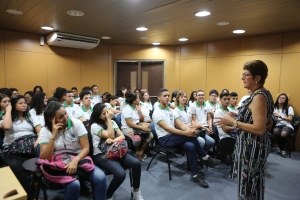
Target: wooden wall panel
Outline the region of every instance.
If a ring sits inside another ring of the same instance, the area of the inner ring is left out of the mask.
[[[206,59],[190,59],[188,60],[181,60],[180,71],[180,75],[179,79],[180,85],[180,90],[184,90],[187,94],[189,96],[192,91],[197,90],[201,90],[199,89],[205,90],[206,86],[207,78],[206,63]]]
[[[296,52],[300,52],[300,32],[291,32],[293,33],[288,33],[284,34],[283,43],[283,53]]]
[[[109,58],[109,52],[108,50],[109,46],[108,45],[100,44],[95,48],[90,50],[81,50],[81,55],[84,56],[95,56],[99,58],[107,58],[105,59]]]
[[[272,35],[256,37],[246,38],[241,39],[241,55],[248,55],[267,54],[278,53],[282,53],[282,41],[283,39],[282,34],[277,34],[279,35]]]
[[[239,57],[226,57],[222,58],[207,58],[207,78],[206,97],[208,100],[208,94],[210,90],[215,89],[219,91],[220,94],[222,90],[223,89],[228,89],[229,91],[233,91],[238,93],[238,85],[240,80],[239,67],[240,69],[239,61]]]
[[[50,96],[47,90],[47,71],[46,58],[46,54],[38,53],[25,52],[13,51],[5,51],[5,60],[6,82],[6,87],[14,87],[18,89],[20,94],[24,94],[26,91],[31,90],[37,85],[41,85],[47,94],[47,96]],[[59,79],[53,79],[56,81]]]
[[[181,59],[190,59],[201,58],[205,58],[207,53],[207,43],[203,43],[199,44],[187,45],[181,46],[181,52],[180,50],[181,55]]]
[[[6,86],[5,82],[6,78],[5,68],[4,59],[5,61],[4,56],[4,50],[0,50],[0,88],[2,88]]]
[[[4,34],[2,30],[0,30],[0,50],[3,50],[4,48],[4,39],[3,34]],[[2,58],[1,57],[1,59],[2,59]]]
[[[254,60],[261,60],[267,64],[268,68],[268,76],[265,82],[265,86],[271,93],[274,99],[279,90],[280,80],[280,74],[282,73],[281,66],[281,55],[279,54],[274,54],[270,55],[265,55],[245,56],[241,56],[240,61],[240,70],[241,68],[240,75],[239,73],[241,79],[241,75],[243,72],[243,66],[247,61]],[[243,89],[243,84],[240,84],[239,87],[242,92]],[[248,90],[244,90],[244,94],[246,95]]]
[[[5,50],[19,51],[36,52],[46,53],[47,49],[48,49],[47,46],[40,46],[40,37],[42,36],[26,33],[15,32],[9,31],[4,31],[4,44]]]
[[[108,86],[109,78],[109,63],[108,59],[101,59],[97,57],[89,56],[82,56],[82,60],[81,69],[82,73],[81,74],[81,83],[82,87],[87,86],[98,85],[99,93],[102,94],[107,91],[110,91]]]
[[[48,82],[48,93],[52,95],[57,87],[63,87],[67,89],[71,89],[74,86],[78,88],[78,89],[81,88],[81,77],[80,60],[81,59],[76,56],[61,56],[52,54],[48,54],[47,57],[47,66],[48,70],[47,74]]]
[[[232,56],[239,56],[240,46],[240,40],[227,40],[227,41],[209,42],[208,44],[207,57],[215,57]]]
[[[49,46],[45,44],[44,48],[45,48],[46,53],[51,54],[55,54],[63,56],[73,56],[80,57],[81,53],[81,50],[76,48],[61,47],[55,46]]]

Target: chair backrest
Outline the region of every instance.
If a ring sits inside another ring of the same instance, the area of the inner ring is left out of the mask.
[[[160,144],[158,142],[157,132],[156,134],[155,126],[154,122],[151,122],[150,127],[151,127],[151,131],[153,135],[153,139],[154,139],[156,144]]]
[[[118,116],[117,114],[116,122],[120,130],[121,128],[121,114],[119,114]]]
[[[294,115],[293,118],[292,123],[291,123],[293,127],[295,132],[297,132],[300,126],[300,117],[298,115]]]
[[[224,154],[228,155],[233,153],[234,152],[234,148],[236,141],[237,140],[231,137],[227,137],[222,139],[221,140],[219,146],[220,147],[220,151]]]

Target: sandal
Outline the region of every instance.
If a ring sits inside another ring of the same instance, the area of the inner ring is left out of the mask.
[[[147,154],[145,154],[143,153],[142,157],[143,155],[143,159],[146,159],[147,158]]]

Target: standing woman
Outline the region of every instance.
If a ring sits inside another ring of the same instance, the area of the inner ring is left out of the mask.
[[[232,125],[239,129],[235,149],[235,165],[237,165],[238,173],[238,199],[264,199],[264,166],[267,158],[270,152],[270,142],[267,131],[267,128],[270,122],[274,110],[272,97],[269,91],[264,86],[264,84],[268,74],[268,69],[266,64],[259,60],[254,60],[246,63],[243,68],[242,80],[245,88],[251,91],[251,96],[243,102],[238,114],[238,118],[236,121],[234,117],[227,114],[224,118],[215,118],[219,119],[216,124]]]
[[[5,110],[5,114],[0,121],[0,126],[5,132],[5,136],[3,142],[3,149],[2,158],[5,163],[10,167],[20,183],[25,190],[28,195],[28,200],[34,199],[34,192],[31,186],[28,182],[28,178],[26,170],[22,167],[22,163],[27,160],[31,158],[30,156],[20,155],[14,155],[8,154],[8,147],[14,140],[19,138],[23,136],[34,134],[34,128],[28,116],[27,105],[24,96],[20,95],[16,95],[11,98],[11,105],[10,103],[6,106]]]
[[[132,169],[133,184],[133,188],[130,189],[133,194],[135,200],[143,200],[140,189],[141,165],[138,159],[127,153],[122,158],[118,159],[111,159],[103,157],[104,151],[103,153],[99,147],[105,143],[110,144],[120,140],[124,140],[125,138],[115,121],[112,120],[113,113],[107,108],[105,104],[99,103],[95,105],[90,121],[91,127],[91,132],[93,143],[93,152],[95,165],[107,170],[113,174],[113,178],[108,187],[107,192],[107,200],[111,200],[114,193],[123,182],[126,176],[126,170],[122,167],[125,166]]]
[[[287,139],[287,136],[291,134],[294,130],[293,126],[291,124],[292,119],[293,121],[294,112],[293,108],[288,104],[288,97],[285,93],[281,93],[278,97],[274,105],[274,116],[276,117],[277,121],[273,130],[274,137],[276,142],[279,147],[280,151],[278,152],[280,153],[282,157],[287,158],[287,154],[285,151]]]
[[[40,145],[40,159],[46,159],[51,162],[53,154],[64,153],[72,153],[78,155],[67,165],[66,173],[71,174],[75,174],[78,166],[78,162],[83,158],[89,154],[89,144],[87,135],[87,131],[81,121],[77,119],[73,118],[72,119],[68,118],[66,111],[62,104],[58,102],[51,102],[46,108],[44,112],[45,123],[45,127],[41,128],[39,141]],[[90,176],[85,178],[94,185],[94,200],[106,200],[106,179],[105,175],[102,170],[95,166],[94,170],[88,175]],[[80,193],[80,184],[78,179],[74,181],[69,183],[64,184],[65,189],[64,198],[66,200],[74,199],[78,200]]]

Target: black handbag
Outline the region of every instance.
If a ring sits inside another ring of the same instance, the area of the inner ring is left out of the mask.
[[[138,134],[139,135],[143,135],[150,134],[150,132],[139,129],[133,128],[134,133]]]
[[[204,140],[205,138],[205,136],[206,134],[204,129],[201,129],[197,128],[196,130],[196,134],[198,138],[199,136],[203,138]]]

